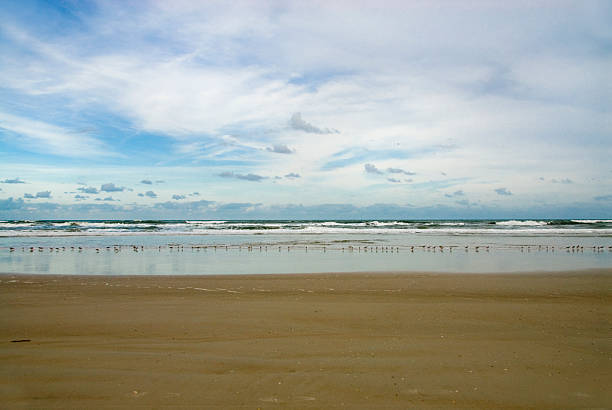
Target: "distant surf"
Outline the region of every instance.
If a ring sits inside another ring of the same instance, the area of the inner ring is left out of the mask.
[[[197,235],[268,234],[351,234],[355,233],[380,234],[416,234],[421,233],[451,235],[473,235],[477,234],[492,235],[557,235],[562,236],[583,235],[606,236],[612,235],[612,220],[605,219],[571,220],[544,219],[540,220],[314,220],[236,220],[232,221],[218,220],[36,220],[26,220],[0,221],[0,237],[49,236],[113,236],[150,234],[161,235]]]

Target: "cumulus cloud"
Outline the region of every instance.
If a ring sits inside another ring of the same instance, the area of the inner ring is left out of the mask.
[[[29,193],[25,193],[24,196],[24,198],[28,199],[47,198],[51,198],[51,191],[43,191],[36,193],[36,195],[33,195]]]
[[[172,194],[172,199],[177,200],[182,200],[186,198],[186,196],[184,195],[174,194],[173,196]]]
[[[98,194],[99,192],[97,188],[93,187],[80,187],[76,190],[79,191],[83,193],[92,194]]]
[[[138,193],[137,195],[140,197],[144,197],[144,193]]]
[[[113,183],[107,183],[101,185],[100,191],[107,192],[121,192],[125,190],[127,188],[123,187],[119,187],[117,186]]]
[[[148,180],[141,180],[140,183],[143,184],[151,185],[152,183],[152,181]]]
[[[98,201],[102,201],[111,202],[119,201],[118,199],[114,199],[111,197],[104,197],[106,198],[101,199],[103,198],[97,198],[94,200]]]
[[[191,196],[200,196],[200,193],[198,192],[194,192],[187,195]]]
[[[295,151],[284,144],[276,144],[271,147],[267,147],[266,150],[270,152],[285,154],[291,154],[295,152]]]
[[[219,177],[228,178],[232,178],[249,181],[260,182],[260,181],[268,178],[269,177],[262,176],[255,174],[250,173],[246,174],[240,174],[228,171],[218,174]]]
[[[387,171],[388,173],[409,175],[415,175],[415,173],[410,171],[408,171],[398,168],[387,168],[386,172]]]
[[[291,173],[284,175],[284,177],[290,179],[301,178],[300,174],[295,173],[291,172]]]
[[[145,196],[152,198],[156,198],[157,196],[158,195],[154,192],[150,190],[144,193]]]
[[[387,178],[387,181],[394,183],[400,183],[403,181],[393,178]]]
[[[6,179],[2,181],[1,182],[1,183],[10,184],[24,184],[25,182],[21,180],[21,179],[17,177],[18,178],[10,179]]]
[[[78,201],[87,199],[90,197],[86,196],[85,196],[78,194],[74,196],[74,199]]]
[[[10,210],[19,209],[23,207],[24,203],[23,199],[19,198],[15,201],[12,197],[8,197],[10,198],[4,200],[0,200],[0,210]]]
[[[504,196],[509,196],[513,194],[505,187],[501,187],[493,190],[499,195]]]
[[[295,112],[292,116],[290,120],[290,124],[291,128],[309,133],[324,134],[339,133],[339,131],[335,129],[324,128],[320,128],[313,125],[303,120],[300,112]]]
[[[364,165],[365,172],[367,173],[374,174],[382,175],[385,174],[374,165],[369,163],[368,163]]]

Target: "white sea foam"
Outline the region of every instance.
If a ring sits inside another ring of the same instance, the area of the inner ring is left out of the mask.
[[[300,229],[291,228],[265,229],[216,229],[162,230],[153,232],[143,231],[131,231],[118,228],[90,229],[86,231],[74,232],[62,230],[16,230],[0,231],[0,237],[61,237],[84,236],[136,236],[157,235],[161,236],[180,235],[188,236],[195,235],[268,235],[302,234],[306,235],[317,234],[376,235],[380,234],[393,235],[409,235],[413,234],[462,236],[469,235],[528,236],[612,236],[612,229],[606,228],[595,229],[583,228],[537,228],[533,227],[512,229],[480,228],[467,229],[458,227],[454,228],[424,229],[414,228],[381,228],[355,229],[339,227],[306,226]]]
[[[507,221],[502,221],[496,222],[496,225],[507,226],[543,226],[547,225],[547,222],[542,221],[526,220],[511,220]]]
[[[612,220],[571,220],[572,222],[579,223],[589,224],[596,223],[612,223]]]

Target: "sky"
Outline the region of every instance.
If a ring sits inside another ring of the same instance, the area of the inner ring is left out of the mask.
[[[297,1],[6,1],[0,7],[0,219],[220,219],[331,219],[548,218],[612,218],[612,3],[608,1]]]

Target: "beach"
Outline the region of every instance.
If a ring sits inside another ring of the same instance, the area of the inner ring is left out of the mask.
[[[0,275],[1,408],[193,407],[198,408],[435,408],[574,407],[607,408],[612,407],[612,338],[612,268],[580,271],[490,274],[391,272],[334,274],[165,276]]]

